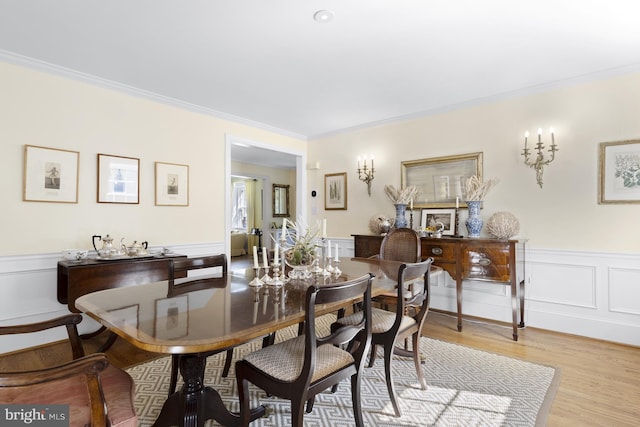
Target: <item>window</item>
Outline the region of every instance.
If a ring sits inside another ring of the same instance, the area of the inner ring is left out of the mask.
[[[232,202],[232,221],[231,225],[232,229],[243,230],[247,231],[247,211],[246,190],[245,181],[237,181],[233,183]]]

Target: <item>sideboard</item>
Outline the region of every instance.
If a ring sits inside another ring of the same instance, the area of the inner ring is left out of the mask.
[[[512,306],[513,339],[517,341],[518,337],[518,327],[524,327],[524,278],[518,285],[517,276],[517,257],[524,269],[524,240],[507,240],[476,238],[448,237],[436,238],[422,237],[421,242],[421,259],[434,258],[434,264],[446,270],[456,282],[457,316],[457,325],[458,331],[462,331],[462,281],[467,280],[491,281],[510,285]],[[354,257],[368,257],[378,254],[384,236],[372,235],[352,235],[354,239]]]
[[[183,255],[176,255],[168,256],[164,255],[155,257],[141,258],[128,258],[113,260],[105,260],[87,259],[79,261],[59,261],[57,275],[57,300],[62,304],[66,304],[71,312],[80,312],[75,305],[75,300],[81,296],[88,293],[111,288],[127,286],[165,280],[169,278],[169,265],[170,259],[180,258],[187,258]],[[183,277],[187,274],[184,273],[178,277]]]

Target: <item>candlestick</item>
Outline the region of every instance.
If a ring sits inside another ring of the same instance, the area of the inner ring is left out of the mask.
[[[264,247],[262,248],[263,262],[263,266],[266,270],[268,267],[267,256],[266,251],[266,247]]]
[[[255,246],[253,246],[253,252],[254,268],[259,268],[258,259],[257,251],[257,247]]]

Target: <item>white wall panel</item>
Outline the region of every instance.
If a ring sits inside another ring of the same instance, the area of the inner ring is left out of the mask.
[[[527,268],[530,279],[527,288],[527,298],[534,301],[546,302],[590,308],[596,308],[596,282],[595,278],[596,270],[595,266],[562,264],[554,262],[530,262]]]
[[[610,267],[608,276],[609,292],[609,311],[630,314],[636,315],[640,315],[640,269],[620,268]]]

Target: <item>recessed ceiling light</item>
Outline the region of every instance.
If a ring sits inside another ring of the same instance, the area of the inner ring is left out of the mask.
[[[314,16],[314,20],[319,23],[327,23],[333,20],[334,14],[332,11],[326,10],[319,10],[312,16]]]

